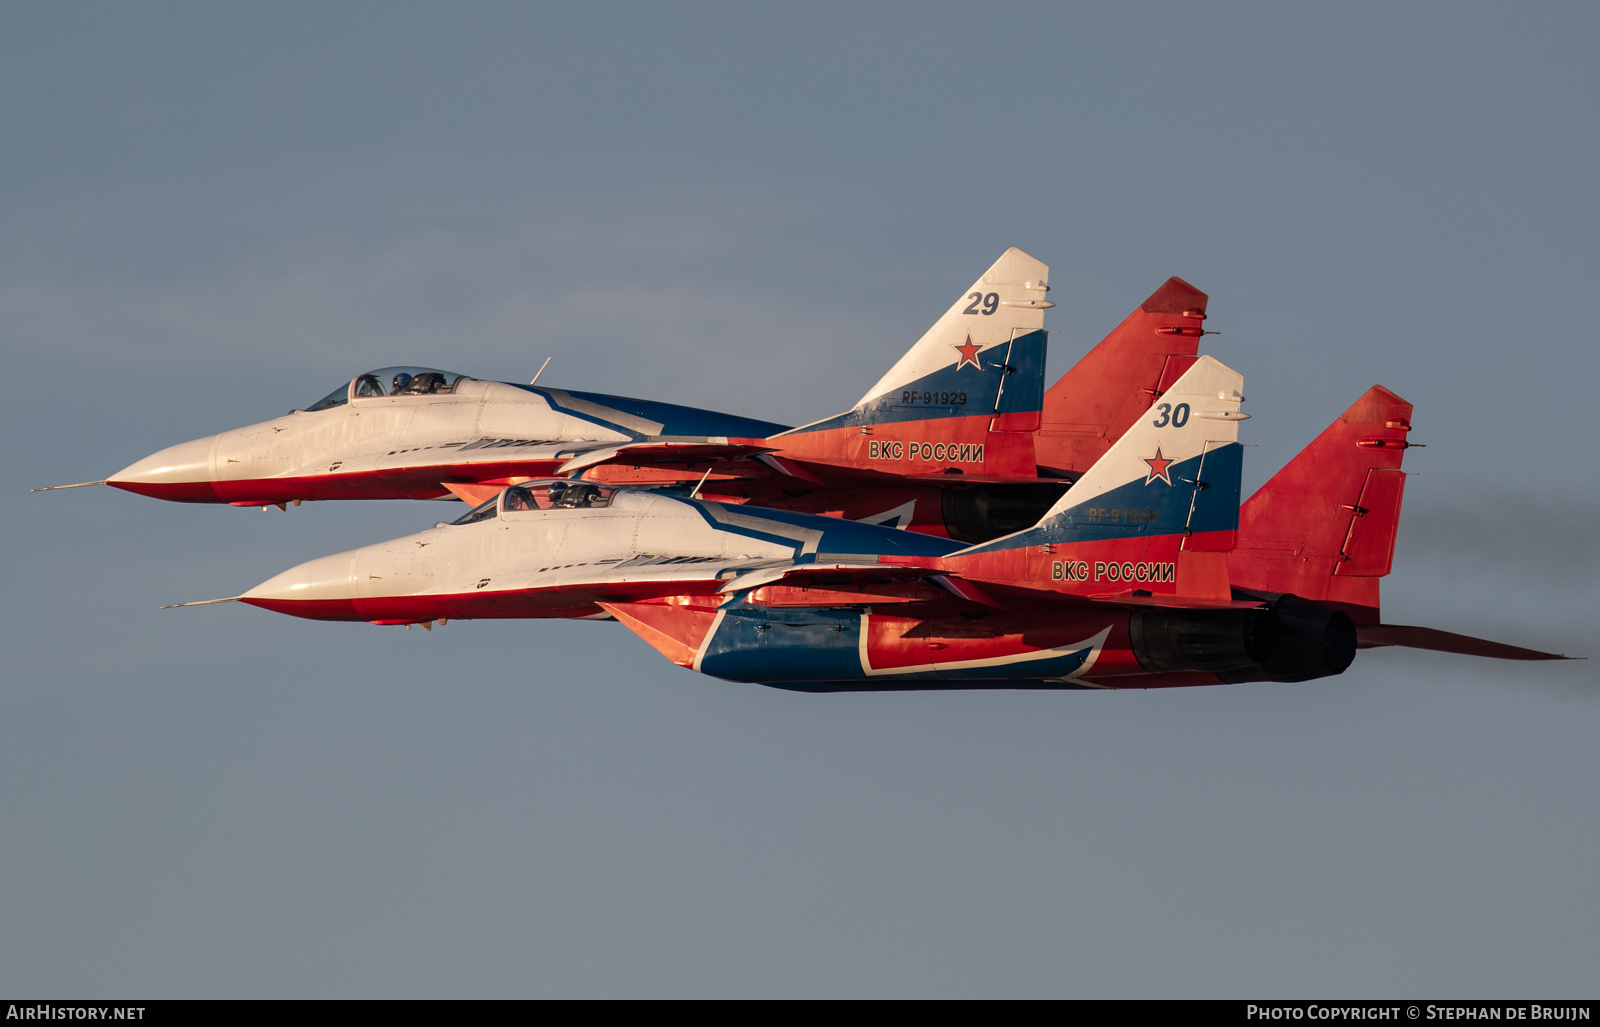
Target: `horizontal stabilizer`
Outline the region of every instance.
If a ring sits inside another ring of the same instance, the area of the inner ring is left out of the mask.
[[[1258,609],[1267,605],[1264,601],[1201,597],[1181,595],[1098,594],[1084,597],[1092,601],[1129,606],[1187,609],[1199,608],[1208,609]]]
[[[1369,648],[1394,646],[1509,660],[1536,661],[1573,659],[1566,656],[1529,649],[1425,627],[1398,625],[1357,625],[1358,648]]]

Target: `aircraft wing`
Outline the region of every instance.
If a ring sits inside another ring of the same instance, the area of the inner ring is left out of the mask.
[[[453,483],[468,485],[482,483],[504,485],[511,479],[564,476],[609,463],[649,467],[683,466],[679,477],[692,480],[704,471],[690,468],[690,463],[737,460],[768,451],[755,440],[732,442],[725,438],[656,439],[629,443],[586,441],[487,438],[422,447],[404,447],[356,452],[337,460],[293,468],[286,476],[303,477],[324,474],[368,474],[379,480],[407,479],[436,482],[443,490]]]
[[[763,592],[767,595],[794,592],[797,596],[813,592],[836,598],[852,596],[860,603],[873,603],[873,586],[901,586],[931,578],[935,572],[922,568],[888,567],[878,565],[873,557],[864,556],[861,563],[843,562],[819,563],[786,563],[754,568],[726,582],[719,591],[725,594],[744,592]],[[760,598],[752,598],[753,602],[760,604]]]
[[[1024,597],[1015,596],[1015,589],[998,588],[939,568],[879,564],[873,555],[862,555],[861,562],[785,563],[759,565],[728,579],[719,590],[723,595],[749,591],[755,605],[818,606],[862,605],[889,602],[959,602],[1001,609],[1016,605],[1008,600],[1023,598],[1032,605],[1082,606],[1088,604],[1185,609],[1256,609],[1268,606],[1267,601],[1186,595],[1142,595],[1131,592],[1082,595],[1030,592]],[[1436,637],[1448,634],[1427,629],[1401,629],[1410,632],[1429,632]],[[1372,644],[1413,644],[1400,642],[1376,642]]]
[[[660,590],[648,595],[642,582],[595,599],[596,604],[676,664],[698,669],[704,646],[729,606],[741,603],[770,609],[863,607],[910,603],[952,603],[968,611],[978,594],[974,586],[952,588],[948,577],[933,569],[877,565],[875,556],[863,556],[859,562],[843,559],[825,563],[770,562],[751,566],[722,583],[716,594],[694,593],[680,585],[680,592],[671,596]]]
[[[574,456],[560,465],[555,474],[568,475],[603,464],[612,463],[638,467],[680,463],[724,461],[748,457],[772,451],[774,447],[762,445],[756,439],[733,442],[725,438],[707,438],[703,440],[659,440],[603,446]],[[695,477],[695,472],[685,471],[685,477]]]
[[[411,475],[433,477],[442,482],[465,471],[468,478],[475,475],[484,478],[503,473],[546,476],[552,468],[590,448],[610,444],[538,440],[490,439],[486,438],[421,447],[401,447],[356,451],[337,459],[296,467],[285,472],[285,477],[304,477],[337,472],[346,475],[363,472],[379,475]]]
[[[827,607],[897,603],[952,603],[968,607],[975,605],[999,608],[1003,606],[977,584],[934,568],[878,564],[873,555],[863,555],[858,563],[845,559],[824,563],[783,563],[754,568],[727,581],[719,591],[724,594],[747,593],[748,602],[758,606]]]
[[[531,568],[520,572],[495,576],[483,584],[493,583],[495,591],[513,595],[536,595],[561,598],[566,605],[649,602],[653,601],[719,604],[727,599],[720,591],[729,580],[760,573],[776,565],[772,560],[711,557],[641,555],[630,558]],[[471,589],[466,583],[447,583],[440,588],[445,594]]]

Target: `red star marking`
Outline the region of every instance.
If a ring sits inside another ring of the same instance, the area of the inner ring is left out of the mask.
[[[970,365],[981,370],[981,365],[978,359],[978,353],[981,347],[973,343],[969,334],[964,345],[954,347],[960,355],[955,370],[960,370],[963,366]]]
[[[1154,458],[1141,458],[1148,464],[1150,469],[1144,484],[1148,486],[1155,480],[1160,479],[1171,487],[1172,483],[1168,468],[1174,461],[1170,459],[1163,458],[1159,445]]]

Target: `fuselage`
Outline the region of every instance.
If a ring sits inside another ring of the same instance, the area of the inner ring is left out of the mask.
[[[793,512],[729,506],[667,494],[556,479],[519,484],[450,525],[304,563],[244,593],[243,603],[310,619],[409,624],[462,619],[616,617],[679,664],[718,677],[805,689],[1161,687],[1243,680],[1270,654],[1278,614],[1269,610],[1196,611],[1133,608],[1089,600],[1076,582],[1051,577],[1048,562],[1026,572],[1034,578],[985,585],[999,602],[938,580],[962,546],[949,540]]]
[[[448,482],[498,483],[550,473],[579,452],[599,446],[667,437],[760,437],[784,430],[782,425],[691,408],[628,398],[480,380],[422,368],[388,368],[362,375],[309,409],[167,448],[118,471],[107,483],[131,492],[173,501],[262,505],[303,500],[429,498],[446,496]],[[444,383],[428,392],[397,388],[392,382],[402,374],[415,381],[434,374]]]
[[[696,501],[664,493],[552,478],[517,485],[455,521],[412,535],[310,561],[264,582],[241,597],[248,604],[308,618],[399,623],[487,617],[574,617],[602,615],[601,603],[685,593],[716,594],[725,581],[762,564],[781,565],[796,559],[826,563],[838,552],[884,551],[905,556],[938,556],[961,547],[948,540],[830,518]]]
[[[359,376],[311,407],[275,419],[169,447],[117,472],[107,483],[127,491],[170,501],[262,506],[314,500],[433,499],[455,494],[475,501],[507,485],[548,475],[581,473],[584,477],[622,485],[694,482],[710,471],[701,491],[711,498],[876,523],[975,542],[1031,524],[1065,489],[1060,483],[1029,483],[1031,455],[1018,464],[1018,483],[966,483],[962,467],[975,474],[1020,443],[1031,454],[1025,435],[990,431],[987,445],[930,441],[952,436],[966,419],[940,417],[920,422],[902,417],[873,428],[853,425],[790,434],[781,424],[648,400],[482,380],[423,368],[386,368]],[[640,444],[668,446],[692,455],[671,463],[622,461],[584,464]],[[774,463],[727,456],[729,440],[773,451]],[[392,384],[406,375],[429,386],[425,392]],[[696,461],[697,446],[723,455]]]

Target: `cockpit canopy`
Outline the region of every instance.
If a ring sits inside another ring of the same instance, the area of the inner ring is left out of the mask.
[[[352,399],[438,395],[452,393],[461,381],[471,379],[461,374],[414,366],[396,366],[383,368],[362,374],[307,409],[310,413],[344,405]]]
[[[544,479],[511,486],[492,499],[482,504],[452,523],[462,525],[492,519],[504,513],[569,509],[595,509],[608,507],[619,490],[615,487],[591,482],[566,479]]]
[[[500,495],[502,512],[560,509],[591,509],[608,507],[617,489],[611,486],[591,482],[566,479],[555,479],[524,483],[510,487]]]

